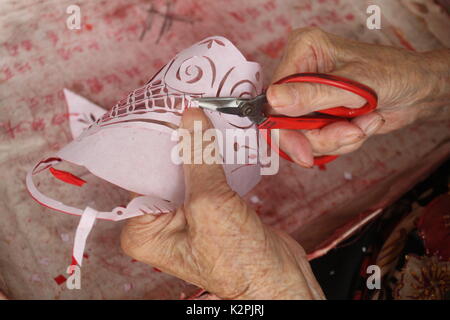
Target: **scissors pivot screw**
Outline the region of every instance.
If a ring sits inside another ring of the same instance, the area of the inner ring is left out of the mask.
[[[245,104],[247,105],[243,106],[242,110],[242,114],[243,116],[247,116],[251,114],[252,114],[253,110],[253,107],[251,105]]]

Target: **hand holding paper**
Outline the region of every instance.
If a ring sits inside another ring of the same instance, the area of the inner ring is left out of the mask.
[[[229,187],[221,165],[196,164],[184,165],[184,176],[186,184],[186,203],[173,212],[158,216],[148,215],[131,219],[123,230],[121,240],[124,251],[136,259],[205,289],[223,299],[324,299],[323,293],[314,276],[301,246],[287,234],[263,224],[254,210]],[[212,125],[202,111],[193,109],[186,112],[183,116],[182,126],[192,132],[194,128],[194,121],[201,121],[204,131]],[[207,144],[192,147],[192,156]]]
[[[74,262],[81,265],[85,242],[96,218],[117,221],[145,214],[159,214],[173,210],[184,201],[184,187],[182,166],[171,161],[171,152],[177,142],[171,139],[171,135],[179,126],[182,112],[191,107],[192,98],[202,96],[252,97],[261,93],[262,87],[261,67],[257,63],[247,61],[231,42],[221,37],[210,37],[181,52],[158,72],[144,86],[133,91],[124,99],[120,100],[111,110],[100,117],[101,109],[80,96],[66,90],[70,113],[77,115],[71,122],[71,129],[75,139],[51,157],[45,158],[32,168],[27,176],[27,187],[32,197],[40,203],[55,210],[74,215],[87,216],[81,219],[75,239]],[[127,206],[118,206],[110,211],[101,212],[89,207],[82,209],[69,206],[42,194],[34,184],[33,176],[49,170],[54,178],[72,184],[73,188],[82,187],[85,181],[68,172],[57,169],[53,167],[64,161],[84,167],[91,173],[124,189],[143,195],[132,200]],[[224,164],[223,168],[228,182],[233,190],[243,196],[260,181],[259,163],[249,165],[235,164]],[[223,132],[227,129],[254,127],[248,119],[208,112],[208,116],[216,129]],[[225,148],[221,156],[226,157],[226,152],[235,152],[241,148],[248,148],[254,156],[258,151],[256,146],[249,148],[238,143],[235,148]],[[80,124],[85,124],[86,128],[83,132]]]

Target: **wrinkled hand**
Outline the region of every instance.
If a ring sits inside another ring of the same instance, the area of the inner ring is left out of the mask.
[[[247,205],[227,184],[222,165],[192,164],[184,166],[186,189],[186,203],[175,212],[158,215],[147,215],[131,219],[122,231],[121,241],[123,250],[134,258],[200,287],[224,299],[318,299],[324,297],[322,292],[314,277],[304,251],[300,245],[287,234],[263,224],[254,210]],[[202,121],[204,130],[211,127],[209,120],[199,108],[185,111],[181,125],[193,134],[193,121]],[[192,152],[202,152],[201,146]]]
[[[340,154],[351,152],[360,147],[370,135],[388,132],[405,126],[420,118],[432,115],[439,117],[438,112],[443,104],[448,104],[450,92],[449,86],[450,60],[449,50],[445,50],[426,53],[417,53],[397,48],[361,43],[340,38],[316,28],[297,29],[291,34],[283,57],[273,77],[273,82],[291,74],[305,72],[315,72],[339,75],[363,83],[377,92],[379,101],[377,110],[369,114],[357,117],[350,122],[344,121],[331,124],[321,129],[308,131],[280,130],[280,147],[296,162],[305,167],[311,167],[313,163],[313,155]],[[356,108],[365,104],[365,100],[357,95],[334,87],[318,84],[300,83],[293,84],[270,85],[267,92],[268,100],[272,107],[272,113],[293,116],[300,116],[317,110],[341,106]]]

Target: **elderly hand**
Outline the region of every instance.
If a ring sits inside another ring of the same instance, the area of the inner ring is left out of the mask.
[[[287,234],[263,224],[253,209],[228,186],[222,166],[218,164],[184,164],[186,190],[186,203],[175,212],[158,215],[147,215],[131,219],[122,231],[121,241],[123,250],[134,258],[200,287],[224,299],[317,299],[324,298],[322,291],[315,279],[302,247]],[[193,134],[193,121],[201,121],[204,130],[212,127],[209,120],[200,109],[192,109],[185,112],[182,121],[182,127],[187,129]],[[190,154],[201,151],[201,145]]]
[[[362,43],[343,39],[315,28],[298,29],[291,34],[283,57],[273,77],[274,82],[291,74],[305,72],[315,72],[339,75],[363,83],[377,92],[379,101],[377,110],[369,114],[357,117],[350,122],[344,121],[328,125],[321,129],[308,131],[280,130],[280,147],[299,165],[310,168],[313,164],[313,156],[348,153],[360,147],[367,138],[376,133],[385,133],[409,124],[420,118],[433,115],[437,118],[442,116],[438,107],[448,104],[450,96],[450,50],[444,50],[425,53],[418,53],[396,48]],[[364,99],[350,92],[321,84],[294,83],[290,84],[271,85],[268,89],[267,96],[273,113],[291,116],[300,116],[317,110],[340,106],[359,108],[365,103]]]

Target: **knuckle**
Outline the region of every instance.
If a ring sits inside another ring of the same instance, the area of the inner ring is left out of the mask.
[[[325,38],[327,35],[327,33],[321,29],[317,27],[313,27],[308,30],[308,36],[309,36],[315,39],[318,38]]]
[[[311,140],[311,143],[313,151],[319,154],[323,154],[332,152],[339,148],[336,141],[330,142],[319,139],[315,140]]]
[[[206,194],[204,193],[192,196],[188,204],[189,209],[196,212],[199,211],[209,212],[214,211],[225,212],[230,211],[232,207],[236,205],[241,200],[238,194],[232,190],[228,186],[225,188],[217,188],[213,192]]]
[[[331,152],[336,150],[340,147],[337,139],[329,139],[329,137],[324,137],[320,129],[315,129],[317,130],[312,130],[305,133],[311,144],[313,151],[319,154],[322,154]]]
[[[304,33],[305,31],[305,34],[309,36],[310,35],[319,35],[325,33],[318,27],[306,27]]]
[[[298,28],[300,29],[296,29],[289,33],[287,40],[288,40],[288,43],[291,43],[295,41],[303,31],[302,32],[303,28]]]
[[[299,35],[303,35],[308,34],[312,32],[321,31],[321,29],[317,27],[311,26],[313,27],[306,27],[294,29],[291,33],[292,36]]]
[[[315,40],[326,37],[326,32],[325,32],[321,29],[318,27],[304,27],[306,28],[302,28],[294,30],[292,34],[292,39],[295,40]]]
[[[152,220],[153,221],[154,217],[150,215],[146,215],[144,216],[136,217],[128,221],[123,228],[120,237],[120,244],[123,251],[128,255],[136,259],[137,260],[141,260],[146,254],[146,247],[151,241],[155,233],[150,229]]]
[[[348,65],[343,68],[342,67],[342,72],[344,72],[350,74],[355,78],[356,78],[360,81],[361,81],[367,78],[368,68],[367,64],[363,61],[357,61],[349,63],[348,64]]]
[[[324,93],[322,90],[322,86],[314,84],[306,83],[299,84],[293,84],[293,88],[294,86],[296,95],[295,97],[296,105],[299,109],[304,110],[308,110],[318,104],[319,100],[323,97]]]
[[[307,39],[311,39],[312,35],[322,32],[319,28],[315,27],[306,27],[304,28],[299,28],[292,31],[288,36],[288,44],[294,49],[299,46],[304,45],[305,40]]]

